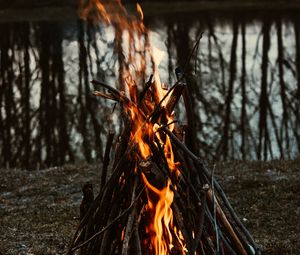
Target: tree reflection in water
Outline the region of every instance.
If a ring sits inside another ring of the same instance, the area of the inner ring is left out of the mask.
[[[300,143],[300,30],[298,21],[291,15],[283,17],[272,15],[261,17],[247,17],[241,13],[237,15],[218,16],[208,13],[202,13],[185,16],[150,18],[146,21],[154,32],[149,35],[152,42],[156,36],[157,47],[165,52],[165,57],[161,66],[162,80],[170,85],[176,81],[174,70],[177,66],[185,67],[187,80],[190,90],[192,114],[195,127],[195,148],[201,156],[212,159],[265,159],[294,157],[299,153]],[[82,160],[92,162],[96,159],[101,160],[109,128],[119,130],[114,124],[119,116],[117,110],[112,113],[112,103],[94,98],[91,93],[96,88],[89,82],[93,77],[118,87],[118,67],[123,58],[114,44],[112,29],[88,22],[61,23],[52,21],[29,23],[1,23],[0,28],[1,33],[0,44],[1,61],[0,74],[0,142],[0,166],[32,168],[38,165],[47,166]],[[197,54],[193,57],[191,62],[185,63],[200,32],[204,32]],[[183,125],[186,118],[185,113],[181,112],[179,118]]]

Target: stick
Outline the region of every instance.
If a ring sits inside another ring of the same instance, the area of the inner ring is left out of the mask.
[[[110,251],[112,238],[115,234],[116,233],[112,234],[112,230],[113,232],[117,231],[111,228],[110,228],[106,230],[101,237],[99,235],[95,240],[94,238],[94,243],[96,243],[97,249],[95,249],[95,252],[99,250],[98,249],[100,250],[99,255],[108,255],[106,254]],[[114,218],[118,215],[118,212],[120,208],[119,204],[121,199],[119,198],[121,197],[117,197],[116,201],[114,201],[113,200],[111,209],[109,210],[109,214],[107,220],[108,222],[112,222]],[[100,218],[101,220],[101,216],[96,218]],[[100,248],[100,249],[98,248],[99,246]],[[100,212],[100,207],[99,210]]]
[[[196,251],[200,242],[202,235],[204,224],[205,213],[207,204],[206,205],[206,201],[208,185],[205,185],[203,188],[201,203],[200,213],[198,227],[199,230],[198,231],[196,234],[194,241],[194,246],[192,252],[191,250],[191,254],[194,254]]]
[[[255,250],[258,255],[262,254],[261,253],[260,249],[255,242],[253,238],[237,216],[235,212],[227,198],[223,190],[217,181],[214,178],[214,185],[219,194],[228,210],[232,218],[233,218],[237,225],[242,231]],[[180,148],[199,166],[206,176],[208,179],[210,175],[208,169],[203,165],[202,160],[193,153],[167,128],[163,128],[162,130],[169,135],[172,140],[176,146]]]
[[[185,87],[186,86],[185,83],[179,83],[174,89],[172,93],[169,98],[168,102],[167,102],[165,107],[166,109],[167,114],[170,115],[174,109],[174,108],[182,94]]]
[[[95,91],[94,90],[93,95],[107,99],[115,101],[119,101],[118,97],[117,99],[113,94],[106,94],[99,91]]]
[[[141,218],[144,208],[144,206],[143,206],[139,213],[138,217],[136,217],[134,225],[134,239],[135,237],[134,245],[135,249],[134,250],[134,254],[138,255],[142,255],[142,251],[140,238],[139,233],[139,226]]]
[[[92,84],[101,86],[105,88],[109,91],[115,96],[117,96],[115,97],[119,99],[124,95],[120,95],[122,94],[116,89],[100,81],[93,79],[91,82]]]
[[[180,212],[178,207],[175,202],[174,200],[172,205],[173,209],[173,212],[176,220],[184,238],[185,242],[187,246],[187,251],[188,249],[187,255],[191,254],[193,254],[189,252],[192,250],[192,243],[189,237],[189,234],[184,224],[184,221],[181,212]]]
[[[141,243],[138,231],[138,227],[135,227],[134,229],[135,245],[135,252],[134,254],[138,255],[142,255]]]
[[[209,189],[207,193],[208,194],[208,198],[213,206],[215,206],[216,212],[219,217],[218,217],[221,221],[223,224],[223,225],[227,230],[233,241],[236,245],[239,251],[242,255],[246,255],[248,254],[244,248],[242,244],[236,234],[228,220],[225,214],[220,206],[218,202],[214,197],[214,195],[212,189]],[[218,246],[217,249],[219,249]],[[217,227],[216,230],[217,232]]]
[[[114,184],[121,174],[125,163],[128,159],[127,158],[127,153],[124,153],[120,160],[117,163],[115,167],[112,175],[108,182],[107,182],[103,188],[99,193],[95,199],[87,212],[81,221],[74,235],[68,254],[72,254],[72,248],[77,236],[79,232],[85,225],[91,216],[95,211],[96,210],[98,205],[101,201],[103,194],[107,187]]]
[[[110,152],[112,145],[115,133],[114,132],[110,130],[108,135],[106,147],[104,156],[102,172],[101,179],[101,189],[103,188],[106,182],[107,171],[110,159]]]
[[[133,205],[137,202],[145,188],[143,188],[138,195],[134,201],[130,205],[127,209],[126,209],[118,216],[113,220],[106,226],[101,230],[95,234],[83,243],[77,246],[72,248],[71,251],[73,252],[86,245],[95,238],[99,236],[109,229],[111,227],[120,219],[128,213],[132,209]]]
[[[152,84],[153,74],[151,74],[149,78],[149,79],[145,85],[145,86],[141,93],[139,97],[138,104],[138,106],[141,106],[142,101],[148,90],[151,86]]]
[[[126,255],[128,254],[129,242],[131,237],[133,224],[134,224],[134,220],[136,215],[137,209],[135,205],[133,209],[131,212],[128,217],[127,224],[124,237],[122,249],[122,255]],[[133,203],[135,199],[136,193],[136,189],[138,181],[138,176],[136,175],[134,180],[134,184],[132,192],[131,203]]]

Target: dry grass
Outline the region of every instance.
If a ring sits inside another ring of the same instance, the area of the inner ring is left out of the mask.
[[[68,166],[35,171],[13,170],[1,169],[0,200],[0,254],[64,254],[78,222],[79,206],[81,199],[81,187],[87,180],[96,183],[99,178],[99,172],[96,167],[85,165],[79,166]],[[252,162],[239,162],[217,163],[216,168],[216,176],[221,182],[233,205],[257,241],[264,248],[264,254],[300,254],[300,224],[299,220],[300,208],[300,159],[292,161]]]
[[[240,216],[244,221],[246,226],[252,233],[257,241],[263,249],[265,254],[293,254],[297,255],[300,254],[300,219],[300,159],[292,161],[251,162],[239,162],[221,163],[216,166],[216,173],[223,177],[220,178],[227,195]]]

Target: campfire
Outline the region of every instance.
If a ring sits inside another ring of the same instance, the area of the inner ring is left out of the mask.
[[[138,4],[136,15],[130,15],[118,0],[104,1],[93,0],[82,6],[81,17],[87,17],[91,14],[114,28],[116,37],[116,50],[121,51],[119,65],[119,89],[93,79],[92,83],[102,89],[93,93],[96,96],[119,103],[122,131],[114,144],[114,132],[109,132],[103,165],[100,191],[94,200],[91,184],[84,186],[84,197],[81,209],[81,221],[76,231],[68,253],[73,255],[77,250],[82,254],[153,254],[157,255],[174,254],[261,254],[252,237],[237,216],[213,174],[195,153],[189,145],[194,138],[190,136],[191,125],[188,118],[187,125],[183,126],[178,123],[174,109],[181,99],[188,116],[190,111],[189,90],[185,78],[184,70],[176,69],[177,82],[168,89],[160,81],[157,68],[160,58],[149,42],[146,28],[143,23],[143,12]],[[148,67],[147,62],[151,62],[152,72],[147,82],[143,82]],[[114,161],[110,162],[110,149],[115,145]],[[111,176],[106,180],[108,169],[111,169]]]

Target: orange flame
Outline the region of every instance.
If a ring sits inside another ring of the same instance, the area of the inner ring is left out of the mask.
[[[158,71],[159,62],[163,59],[163,55],[161,51],[149,45],[147,31],[143,23],[144,15],[140,5],[136,4],[137,15],[130,15],[119,0],[88,0],[87,4],[81,3],[81,18],[88,18],[94,20],[98,20],[111,25],[115,30],[115,40],[116,48],[119,52],[119,72],[120,80],[119,85],[123,91],[128,93],[129,103],[124,106],[131,119],[132,124],[131,141],[135,144],[141,159],[147,159],[151,154],[151,150],[149,145],[149,141],[154,141],[155,135],[163,149],[171,174],[177,177],[179,175],[178,164],[175,160],[171,142],[169,136],[161,137],[158,131],[160,124],[150,122],[147,115],[152,112],[157,104],[163,99],[167,92],[162,89],[162,85],[159,78]],[[171,188],[171,180],[168,178],[166,186],[160,189],[154,186],[147,180],[146,176],[142,173],[142,179],[145,185],[148,199],[148,210],[150,215],[153,215],[152,223],[147,226],[146,231],[150,236],[152,252],[157,255],[166,255],[174,247],[173,242],[174,236],[182,248],[182,254],[186,251],[182,235],[173,224],[173,214],[171,206],[174,198],[174,193]],[[144,102],[142,107],[138,106],[137,97],[138,92],[137,85],[143,78],[146,71],[147,62],[151,62],[154,75],[154,81],[151,88],[151,96],[145,96]],[[171,115],[166,117],[168,124],[175,119]],[[172,132],[174,128],[174,124],[168,126]],[[167,99],[161,104],[164,108]]]
[[[144,19],[144,15],[141,7],[138,3],[136,5],[137,11],[140,15],[140,19],[143,20]]]
[[[173,249],[172,240],[173,239],[169,226],[173,226],[173,214],[171,209],[171,205],[173,201],[174,195],[170,188],[171,183],[169,179],[167,185],[167,186],[161,190],[158,189],[149,183],[144,174],[142,174],[142,178],[148,189],[147,191],[148,199],[148,206],[150,210],[154,212],[154,221],[148,226],[147,231],[148,234],[154,233],[154,234],[151,240],[154,249],[156,254],[168,254],[168,250]],[[154,193],[158,198],[158,203],[154,204],[149,195],[150,191]],[[166,228],[169,241],[169,248],[166,246],[168,245],[164,240],[164,227]]]

